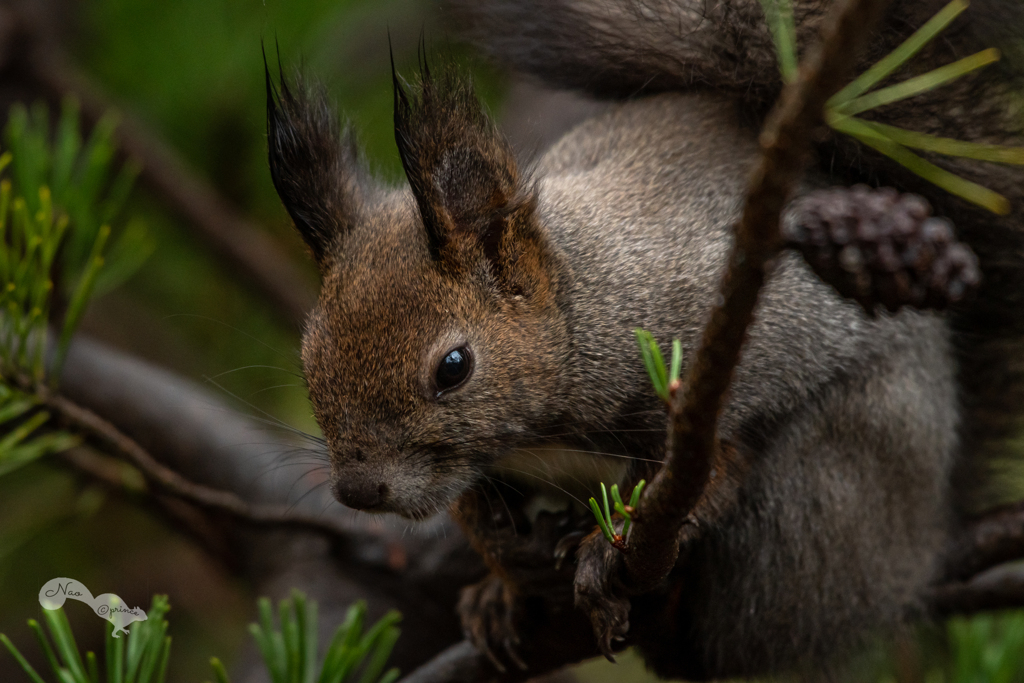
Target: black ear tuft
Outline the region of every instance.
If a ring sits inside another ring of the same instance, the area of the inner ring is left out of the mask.
[[[322,87],[309,86],[297,77],[293,88],[289,86],[282,73],[280,77],[280,93],[275,89],[264,54],[267,97],[267,127],[270,171],[274,185],[282,201],[321,269],[330,255],[330,250],[358,219],[363,203],[365,176],[359,162],[353,135],[341,131],[336,112],[329,103]]]
[[[410,86],[395,72],[393,63],[395,137],[404,169],[419,208],[434,258],[445,259],[445,250],[454,246],[457,252],[470,243],[498,270],[503,239],[515,222],[513,215],[531,203],[525,190],[510,146],[483,111],[469,80],[447,63],[432,74],[426,63],[425,51],[421,42],[420,59],[421,78],[418,84]]]

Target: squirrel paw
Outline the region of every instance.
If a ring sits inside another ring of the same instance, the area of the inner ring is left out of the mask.
[[[482,581],[463,589],[459,600],[458,609],[465,636],[480,652],[486,655],[498,671],[504,673],[507,669],[495,651],[503,651],[508,660],[521,670],[526,670],[527,666],[515,649],[520,643],[515,624],[518,611],[515,595],[508,585],[498,576],[490,575]]]
[[[614,653],[624,647],[629,628],[630,601],[617,578],[621,570],[622,554],[609,544],[600,531],[596,531],[583,540],[577,553],[577,568],[574,585],[576,606],[587,614],[590,620],[601,651],[608,660],[614,662]]]
[[[981,283],[977,258],[967,245],[956,241],[950,221],[931,216],[931,207],[923,198],[912,194],[901,194],[890,188],[873,189],[859,185],[852,188],[837,188],[812,192],[796,201],[783,231],[788,246],[800,251],[817,275],[845,296],[855,300],[870,313],[880,306],[894,312],[904,305],[927,309],[942,309],[963,299]]]

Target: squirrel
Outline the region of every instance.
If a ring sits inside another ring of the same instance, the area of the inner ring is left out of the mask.
[[[314,413],[328,444],[334,495],[347,507],[420,519],[451,508],[492,569],[493,575],[465,592],[461,608],[468,634],[498,665],[515,657],[514,604],[528,592],[486,542],[489,488],[517,501],[508,514],[529,524],[562,505],[554,494],[586,499],[600,482],[635,483],[664,457],[665,417],[634,346],[633,328],[643,327],[662,340],[680,338],[687,364],[715,298],[751,168],[758,157],[757,130],[782,85],[770,34],[756,0],[485,0],[448,3],[470,35],[500,62],[552,85],[615,101],[609,109],[579,124],[529,167],[523,167],[456,68],[427,69],[415,85],[395,77],[395,137],[408,184],[384,188],[361,164],[352,131],[343,131],[322,89],[267,76],[269,164],[274,185],[321,273],[321,295],[303,334],[302,359]],[[816,140],[819,162],[806,175],[802,193],[863,182],[923,195],[977,253],[984,279],[974,299],[937,313],[908,308],[871,315],[818,278],[799,254],[784,252],[771,269],[718,427],[735,460],[735,471],[700,523],[706,527],[658,595],[634,602],[634,630],[602,634],[627,636],[659,676],[694,679],[760,675],[831,660],[868,636],[922,614],[924,590],[941,574],[945,544],[971,502],[974,484],[1018,422],[1024,387],[1020,357],[1024,349],[1023,172],[961,160],[941,163],[1008,196],[1016,212],[999,218],[942,193],[881,157],[834,136]],[[928,133],[1002,144],[1020,144],[1021,130],[1011,91],[1022,81],[1012,59],[995,72],[965,78],[914,100],[879,110],[878,120]],[[1005,0],[976,0],[974,6],[905,69],[917,74],[983,47],[1014,48],[1024,10]],[[898,44],[944,4],[930,0],[898,0],[858,64],[863,68]],[[794,0],[800,44],[810,44],[830,1]],[[860,187],[843,195],[855,205],[877,201]],[[786,221],[800,223],[800,203],[794,201]],[[584,514],[572,524],[590,532]],[[606,542],[593,533],[582,544]]]

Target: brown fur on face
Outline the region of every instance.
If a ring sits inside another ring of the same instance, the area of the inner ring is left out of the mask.
[[[536,226],[533,191],[519,173],[510,149],[478,106],[470,85],[448,71],[436,81],[427,74],[410,93],[396,81],[396,137],[411,187],[392,191],[370,186],[343,143],[321,94],[282,85],[279,104],[268,85],[271,166],[276,187],[317,260],[323,280],[320,301],[310,316],[303,341],[303,361],[315,414],[329,445],[336,496],[354,506],[421,518],[447,505],[480,477],[482,468],[538,427],[557,420],[567,388],[562,385],[568,350],[566,326],[557,306],[559,263]],[[458,387],[439,393],[435,380],[438,365],[448,352],[468,345],[473,365],[470,376]]]

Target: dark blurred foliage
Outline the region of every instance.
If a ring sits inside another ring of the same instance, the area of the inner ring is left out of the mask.
[[[197,175],[207,180],[243,213],[272,233],[304,268],[311,290],[317,278],[273,190],[266,164],[264,46],[272,69],[280,62],[286,76],[298,69],[325,82],[343,117],[355,127],[369,167],[386,182],[399,183],[402,173],[393,139],[389,32],[400,72],[415,73],[417,44],[423,34],[431,48],[466,62],[463,49],[451,44],[426,3],[409,0],[313,0],[303,2],[244,0],[94,0],[50,3],[47,12],[75,64],[123,110],[131,113],[178,151]],[[247,635],[244,624],[254,616],[254,601],[243,582],[137,501],[109,496],[54,464],[42,463],[0,479],[0,629],[38,662],[38,651],[24,620],[39,617],[38,586],[57,575],[77,578],[97,593],[115,592],[133,604],[148,605],[152,593],[169,593],[172,607],[169,619],[174,640],[169,681],[197,681],[213,678],[207,662],[212,654],[230,663]],[[239,410],[315,432],[300,373],[298,356],[299,328],[287,322],[236,274],[226,268],[140,183],[125,214],[141,217],[158,244],[155,254],[129,283],[93,302],[82,331],[210,386],[234,400]],[[101,646],[102,622],[77,602],[66,609],[84,650]],[[499,103],[505,85],[495,74],[470,63],[480,93],[492,108]],[[0,681],[23,680],[5,651],[0,654]]]

